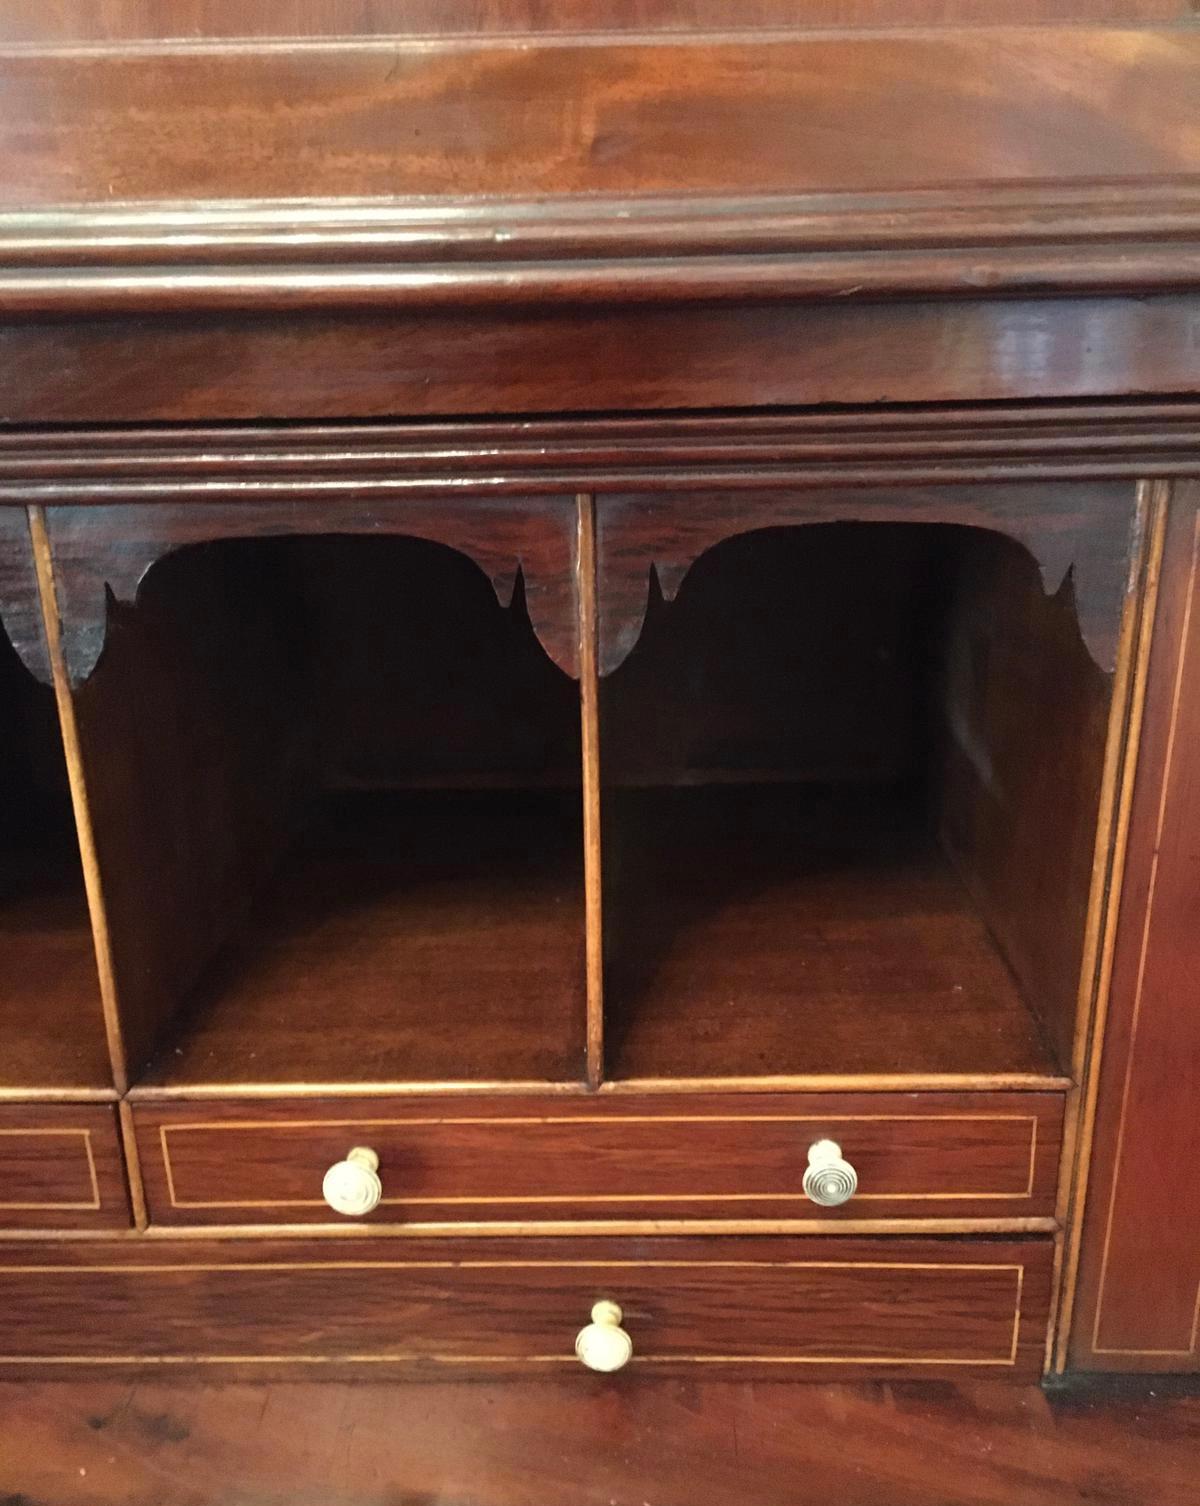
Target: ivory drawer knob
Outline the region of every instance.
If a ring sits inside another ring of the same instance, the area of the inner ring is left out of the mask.
[[[580,1331],[576,1339],[575,1350],[578,1357],[586,1367],[596,1372],[611,1373],[623,1368],[633,1356],[633,1344],[629,1335],[621,1326],[623,1314],[619,1305],[610,1301],[598,1301],[591,1310],[591,1322]]]
[[[853,1166],[841,1156],[841,1148],[836,1142],[826,1139],[815,1142],[808,1150],[808,1165],[803,1178],[803,1191],[810,1200],[821,1206],[833,1207],[849,1202],[857,1188],[857,1174]]]
[[[382,1195],[382,1184],[378,1173],[379,1157],[371,1148],[357,1147],[350,1150],[345,1159],[331,1166],[325,1175],[322,1189],[324,1198],[333,1211],[348,1216],[362,1216],[372,1211],[380,1202]]]

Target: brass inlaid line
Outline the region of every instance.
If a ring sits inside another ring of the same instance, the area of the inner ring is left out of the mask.
[[[757,1114],[739,1115],[702,1115],[432,1116],[382,1119],[270,1120],[200,1122],[159,1126],[160,1145],[170,1206],[179,1209],[324,1207],[323,1199],[237,1199],[199,1200],[179,1199],[168,1141],[169,1133],[274,1131],[301,1128],[343,1128],[359,1130],[375,1127],[505,1125],[651,1124],[667,1126],[680,1123],[763,1123],[816,1124],[825,1127],[854,1122],[911,1123],[1028,1123],[1030,1127],[1029,1171],[1025,1190],[1014,1192],[868,1192],[856,1194],[856,1201],[1026,1201],[1034,1194],[1036,1178],[1037,1116],[999,1113],[962,1114],[814,1115]],[[488,1206],[497,1205],[807,1201],[805,1193],[779,1191],[750,1193],[730,1192],[482,1195],[382,1197],[381,1205],[450,1206]]]
[[[586,492],[577,496],[576,580],[579,641],[585,912],[586,1028],[586,1076],[589,1087],[598,1087],[604,1074],[603,878],[600,767],[597,571],[595,501]]]

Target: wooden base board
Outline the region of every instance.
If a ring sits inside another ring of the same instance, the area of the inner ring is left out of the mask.
[[[476,1503],[488,1506],[636,1506],[687,1501],[692,1506],[824,1506],[1064,1506],[1085,1502],[1124,1506],[1193,1506],[1200,1397],[1142,1382],[1132,1389],[1092,1388],[1051,1393],[1003,1383],[815,1385],[661,1382],[574,1376],[551,1383],[189,1385],[103,1381],[0,1385],[0,1486],[7,1501],[77,1506],[221,1506],[235,1500],[265,1506],[318,1500],[324,1506],[398,1506],[402,1502]]]

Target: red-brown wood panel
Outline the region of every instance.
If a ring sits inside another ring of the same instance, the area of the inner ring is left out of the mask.
[[[1108,1028],[1103,1059],[1079,1287],[1069,1361],[1077,1369],[1171,1371],[1200,1369],[1197,1324],[1200,1300],[1200,829],[1200,486],[1185,482],[1174,488],[1148,674],[1145,718],[1133,798],[1130,839],[1118,924]]]
[[[0,404],[8,421],[28,423],[397,416],[905,402],[941,402],[1172,393],[1200,388],[1200,317],[1194,297],[1165,293],[1147,297],[922,301],[761,306],[535,309],[440,316],[375,311],[248,318],[218,314],[149,319],[9,322],[0,326]]]
[[[385,1197],[364,1222],[407,1225],[657,1219],[1027,1218],[1053,1215],[1063,1100],[1055,1093],[808,1095],[739,1094],[728,1097],[622,1094],[573,1099],[564,1095],[479,1100],[423,1096],[364,1101],[319,1099],[251,1102],[137,1103],[134,1114],[152,1221],[157,1224],[348,1224],[322,1201],[324,1172],[356,1145],[378,1153]],[[834,1138],[859,1174],[859,1192],[839,1209],[820,1208],[805,1197],[801,1186],[810,1144]]]
[[[393,43],[215,48],[12,50],[0,60],[0,88],[9,104],[0,126],[6,169],[0,195],[6,205],[55,205],[83,201],[559,193],[808,191],[1183,173],[1196,168],[1194,121],[1200,102],[1200,39],[1187,27],[1160,30],[1144,41],[1138,31],[1092,26],[1016,27],[948,31],[802,33],[793,37],[679,37],[674,41],[508,38],[399,47]]]
[[[982,1375],[1027,1379],[1040,1371],[1053,1251],[1050,1240],[679,1239],[392,1242],[369,1239],[352,1242],[167,1240],[25,1244],[0,1250],[0,1371],[203,1366],[208,1375],[244,1368],[262,1377],[288,1371],[475,1375],[572,1373],[589,1382],[572,1349],[597,1300],[617,1301],[635,1350],[629,1374],[742,1374],[776,1377]]]
[[[10,1104],[0,1107],[0,1230],[67,1228],[115,1229],[131,1223],[115,1110],[109,1105]]]

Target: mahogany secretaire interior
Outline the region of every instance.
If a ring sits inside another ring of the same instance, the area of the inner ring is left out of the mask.
[[[1184,0],[824,3],[542,5],[404,2],[382,23],[279,4],[236,19],[231,6],[14,8],[1,30],[0,288],[0,1376],[160,1371],[418,1377],[607,1372],[788,1378],[1061,1377],[1200,1368],[1199,670],[1194,661],[1200,436],[1200,29]]]

